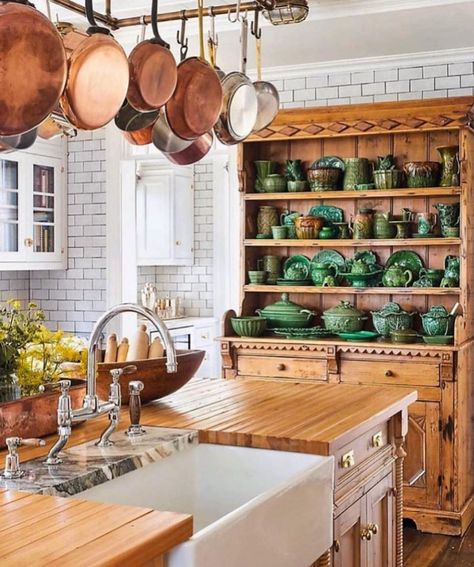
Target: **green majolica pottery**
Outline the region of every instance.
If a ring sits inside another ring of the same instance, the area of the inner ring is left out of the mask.
[[[279,215],[277,210],[275,207],[267,205],[263,205],[258,208],[257,219],[257,230],[258,234],[267,237],[272,238],[272,226],[278,225],[279,221]]]
[[[441,171],[441,164],[437,162],[427,161],[419,161],[415,162],[406,162],[403,167],[407,180],[407,184],[409,188],[437,187],[439,183]]]
[[[290,180],[288,181],[287,182],[287,188],[289,192],[303,192],[308,190],[308,185],[307,181],[303,180]]]
[[[441,305],[430,307],[432,308],[426,313],[421,315],[423,329],[426,334],[430,336],[448,335],[452,335],[454,331],[454,321],[455,317],[449,313],[445,307]]]
[[[394,264],[385,270],[382,278],[382,282],[385,287],[408,287],[413,280],[413,273],[409,269],[405,269],[397,264]]]
[[[439,220],[441,228],[441,232],[443,236],[447,236],[446,233],[446,228],[459,226],[460,220],[460,203],[453,203],[447,204],[439,203],[432,206],[437,209],[439,214]]]
[[[295,220],[300,216],[302,216],[302,214],[298,212],[288,211],[288,210],[281,213],[280,218],[280,224],[286,226],[287,226],[288,238],[295,239],[296,237]]]
[[[292,328],[308,327],[315,313],[289,300],[289,293],[283,293],[280,300],[262,309],[256,309],[258,315],[267,319],[268,327],[271,328],[294,327]]]
[[[286,160],[285,169],[286,177],[288,181],[303,181],[304,177],[302,167],[302,159],[289,159]]]
[[[311,278],[315,286],[322,287],[326,283],[326,287],[328,282],[327,278],[330,277],[336,278],[338,272],[338,268],[335,264],[322,262],[322,263],[315,262],[311,262],[310,272]]]
[[[403,310],[398,303],[390,302],[381,307],[383,308],[378,311],[371,311],[372,319],[374,327],[379,334],[385,337],[389,337],[394,330],[407,330],[412,328],[415,312],[408,312]]]
[[[402,186],[403,180],[403,173],[401,170],[391,169],[389,170],[376,170],[373,172],[375,188],[379,190],[390,189],[398,188]]]
[[[319,233],[319,239],[330,239],[334,238],[334,231],[332,227],[326,226],[327,227],[322,227]]]
[[[283,175],[277,174],[269,174],[263,181],[263,192],[269,193],[282,192],[287,191],[287,182]]]
[[[237,335],[245,337],[256,337],[261,336],[264,332],[267,326],[267,321],[265,318],[254,316],[250,316],[246,317],[231,317],[231,324],[234,331]]]
[[[395,233],[394,227],[391,223],[392,217],[391,212],[387,211],[386,212],[380,211],[374,214],[373,231],[373,237],[377,239],[389,239],[394,237]]]
[[[422,268],[420,271],[420,277],[426,277],[430,282],[432,287],[439,287],[441,282],[444,275],[444,270],[440,269],[428,268]]]
[[[349,301],[341,301],[340,304],[325,311],[322,317],[326,328],[336,333],[343,332],[352,332],[362,330],[367,317],[364,313],[356,308]]]
[[[459,145],[447,146],[438,147],[437,150],[441,156],[442,168],[440,186],[445,187],[455,186],[459,185]]]
[[[410,329],[404,330],[393,330],[390,335],[393,342],[400,343],[404,343],[408,344],[415,343],[418,339],[419,334],[415,331]]]
[[[343,187],[344,190],[357,190],[360,185],[371,184],[372,170],[371,162],[366,158],[353,157],[355,158],[348,158],[344,159],[345,168],[344,172]]]
[[[277,162],[266,160],[258,160],[254,162],[256,170],[256,176],[254,188],[255,192],[264,192],[263,183],[264,179],[269,175],[276,172],[278,166]]]

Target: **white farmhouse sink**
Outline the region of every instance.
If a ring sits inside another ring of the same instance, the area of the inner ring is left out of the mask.
[[[307,567],[332,545],[333,458],[296,453],[208,444],[200,444],[78,494],[77,498],[193,514],[194,518],[194,535],[186,542],[177,546],[167,554],[165,565],[172,567]]]

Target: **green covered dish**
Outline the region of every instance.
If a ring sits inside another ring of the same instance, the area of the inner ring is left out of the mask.
[[[326,328],[336,333],[345,332],[352,332],[361,331],[367,318],[364,312],[361,311],[356,308],[348,301],[341,301],[338,305],[325,311],[322,317]]]
[[[310,324],[315,312],[307,309],[289,300],[289,293],[283,293],[280,300],[262,309],[257,309],[256,311],[260,317],[265,317],[269,328],[301,328],[308,327]]]
[[[454,322],[455,316],[450,314],[445,307],[441,305],[430,307],[432,308],[426,313],[421,315],[423,329],[427,336],[454,335]]]
[[[398,303],[390,302],[383,306],[381,310],[377,311],[371,311],[372,318],[374,327],[378,333],[384,337],[390,337],[392,332],[392,331],[403,330],[408,330],[412,328],[415,312],[409,312],[403,311]]]

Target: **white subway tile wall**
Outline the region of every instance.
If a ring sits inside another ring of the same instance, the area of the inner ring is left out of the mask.
[[[105,131],[100,130],[92,132],[82,132],[68,143],[68,270],[30,272],[30,298],[41,306],[45,313],[48,326],[88,336],[97,318],[105,311],[106,277],[106,250],[105,235],[106,227],[105,204],[106,195],[105,182]]]
[[[69,143],[68,174],[68,239],[69,266],[67,271],[35,272],[0,272],[0,300],[16,297],[35,300],[46,310],[47,320],[52,327],[57,326],[76,333],[87,334],[98,316],[105,310],[105,137],[103,131],[81,134]],[[328,74],[315,73],[310,76],[273,81],[279,90],[283,108],[308,107],[471,95],[474,88],[474,66],[472,61],[440,65],[395,67],[387,69]],[[191,316],[212,316],[212,263],[213,253],[212,164],[202,163],[195,166],[195,261],[192,267],[141,267],[138,271],[138,288],[148,281],[158,284],[160,293],[183,297],[186,311]]]
[[[195,205],[194,216],[194,233],[195,237],[194,248],[194,266],[164,266],[138,267],[138,298],[140,301],[140,290],[146,282],[156,283],[159,295],[174,297],[179,296],[183,298],[183,304],[186,314],[190,316],[213,316],[213,186],[212,163],[199,163],[194,168],[194,201]]]

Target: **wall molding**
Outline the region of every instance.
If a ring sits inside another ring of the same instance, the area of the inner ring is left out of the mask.
[[[267,67],[264,72],[264,79],[273,80],[285,78],[308,77],[332,73],[357,72],[392,68],[419,67],[452,63],[474,61],[474,48],[461,48],[405,54],[390,55],[362,58],[317,62],[299,65]],[[255,69],[250,69],[248,74],[253,80],[256,76]]]

